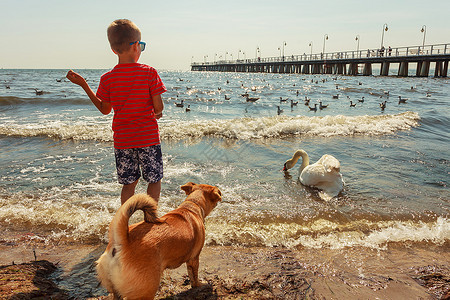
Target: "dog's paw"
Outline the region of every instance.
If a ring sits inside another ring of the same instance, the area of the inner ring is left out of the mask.
[[[203,283],[202,282],[198,280],[199,281],[191,283],[191,286],[194,288],[198,288],[203,286],[205,284]]]

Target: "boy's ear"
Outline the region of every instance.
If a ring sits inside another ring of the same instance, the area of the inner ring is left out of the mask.
[[[192,182],[189,182],[185,184],[186,185],[181,186],[181,188],[184,192],[185,190],[186,195],[188,195],[192,193],[193,188],[196,184]]]

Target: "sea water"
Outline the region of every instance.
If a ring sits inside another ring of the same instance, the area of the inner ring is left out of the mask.
[[[401,78],[397,77],[185,72],[161,70],[160,75],[168,90],[163,96],[165,108],[159,123],[164,161],[164,176],[158,210],[161,215],[177,207],[186,197],[179,187],[189,181],[219,186],[224,197],[206,221],[207,245],[272,246],[323,248],[365,247],[383,249],[391,243],[409,244],[420,243],[445,244],[450,240],[449,145],[450,90],[448,78]],[[120,187],[116,176],[111,125],[113,114],[103,116],[79,87],[64,79],[67,70],[2,70],[0,74],[0,221],[3,240],[33,239],[46,242],[59,241],[98,243],[107,241],[107,226],[120,205]],[[325,154],[333,155],[340,161],[345,187],[339,196],[328,201],[321,200],[316,190],[303,186],[298,180],[298,165],[286,173],[282,171],[283,164],[298,149],[305,149],[313,163]],[[100,76],[107,70],[75,70],[87,79],[91,87],[96,91]],[[309,109],[320,102],[329,107],[315,111]],[[259,98],[256,102],[247,102],[242,93]],[[145,193],[146,185],[142,181],[136,191]],[[137,212],[133,218],[133,223],[143,218]],[[398,96],[408,99],[406,103],[398,103]],[[184,99],[184,108],[175,106]],[[381,110],[380,104],[387,101],[385,110]],[[305,105],[305,97],[312,99]],[[39,96],[35,89],[44,91]]]

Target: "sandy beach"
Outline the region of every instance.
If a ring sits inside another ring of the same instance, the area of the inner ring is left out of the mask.
[[[200,278],[204,284],[201,288],[191,289],[189,284],[186,270],[184,266],[174,270],[168,270],[164,273],[157,299],[450,299],[450,254],[448,245],[438,246],[424,244],[419,247],[410,248],[402,246],[390,245],[388,250],[373,250],[364,248],[335,250],[329,249],[248,248],[220,246],[205,246],[200,257]],[[28,299],[36,297],[59,299],[108,299],[106,291],[98,287],[98,283],[95,277],[94,262],[104,250],[105,245],[47,245],[27,243],[10,243],[3,241],[0,245],[0,283],[0,295],[2,299]]]

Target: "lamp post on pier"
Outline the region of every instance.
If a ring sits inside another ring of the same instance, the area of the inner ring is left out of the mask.
[[[355,38],[355,39],[357,42],[357,56],[359,52],[360,37],[358,34]]]
[[[382,34],[381,45],[380,49],[381,49],[383,48],[384,36],[385,31],[388,31],[388,25],[385,23],[383,26]]]
[[[312,60],[312,50],[313,44],[312,40],[309,44],[310,48],[310,52],[311,58]]]
[[[255,59],[258,59],[258,52],[260,55],[260,50],[259,46],[257,46],[255,55]]]
[[[426,34],[426,25],[423,25],[421,29],[421,31],[423,34],[423,40],[422,47],[422,51],[424,51],[424,47]]]
[[[284,40],[282,46],[283,47],[279,47],[278,50],[280,50],[280,57],[281,55],[283,62],[284,60],[284,48],[287,44]],[[281,53],[282,50],[282,55]]]
[[[324,56],[325,52],[325,43],[327,39],[328,41],[329,36],[328,38],[328,34],[325,34],[324,36],[323,45],[323,49],[322,53]]]

